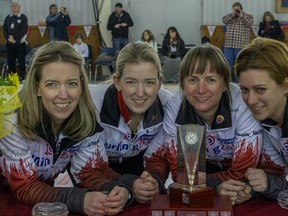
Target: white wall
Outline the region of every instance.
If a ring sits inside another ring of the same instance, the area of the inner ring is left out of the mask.
[[[100,13],[100,29],[106,44],[111,45],[111,34],[106,28],[108,18],[116,2],[122,2],[125,8],[131,15],[134,21],[135,25],[131,30],[131,34],[130,38],[134,41],[140,37],[142,31],[146,28],[150,28],[155,35],[160,44],[162,40],[161,32],[163,34],[170,25],[175,25],[183,37],[186,43],[199,43],[200,39],[200,25],[222,25],[222,16],[227,13],[231,12],[231,7],[234,2],[238,1],[242,3],[244,10],[254,16],[254,24],[258,24],[262,18],[263,13],[267,10],[271,11],[279,21],[288,21],[288,13],[278,14],[275,11],[275,0],[97,0],[99,5],[104,4]],[[93,9],[92,0],[13,0],[19,2],[21,6],[21,11],[28,16],[29,25],[37,25],[39,21],[44,21],[48,13],[49,4],[54,3],[66,6],[72,21],[72,25],[96,25]],[[0,0],[0,24],[3,24],[3,19],[10,11],[10,5],[12,0]]]

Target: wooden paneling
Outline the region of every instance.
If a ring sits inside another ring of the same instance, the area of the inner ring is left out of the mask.
[[[92,53],[93,63],[95,60],[100,52],[100,47],[99,38],[96,26],[92,26],[91,33],[90,31],[89,37],[87,37],[85,32],[83,26],[70,26],[70,31],[67,27],[67,31],[69,36],[69,41],[72,45],[76,42],[76,38],[75,38],[78,33],[81,33],[83,36],[83,41],[88,44],[92,46]],[[38,27],[39,26],[29,26],[28,35],[27,40],[30,47],[33,48],[39,45],[43,45],[49,42],[48,37],[48,32],[47,27],[44,34],[42,38]],[[0,44],[4,44],[6,43],[5,39],[3,35],[3,26],[0,26]]]
[[[201,38],[205,36],[209,38],[210,39],[210,43],[220,48],[222,48],[224,44],[224,25],[216,25],[215,28],[214,32],[212,36],[213,37],[210,37],[208,29],[208,25],[201,25],[201,30],[200,28],[201,34]],[[252,29],[251,30],[251,38],[249,39],[253,40],[256,37]]]
[[[205,36],[209,38],[210,39],[210,43],[220,48],[223,48],[224,44],[224,25],[216,25],[215,28],[213,35],[210,37],[208,29],[208,25],[201,25],[201,30],[200,28],[201,34],[201,38]],[[285,37],[284,42],[288,47],[288,24],[281,24],[283,33],[284,31]],[[256,37],[252,29],[251,30],[251,35],[250,39],[251,41]]]

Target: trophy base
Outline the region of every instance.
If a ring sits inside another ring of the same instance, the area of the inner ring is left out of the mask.
[[[221,216],[233,216],[233,210],[230,198],[229,196],[218,196],[216,195],[212,196],[213,200],[213,205],[209,207],[204,206],[199,204],[190,206],[182,204],[172,204],[169,200],[169,199],[168,195],[164,194],[157,194],[152,201],[150,209],[150,216],[186,216],[190,215],[197,216]]]
[[[172,183],[169,187],[169,200],[171,205],[176,204],[182,204],[191,206],[192,205],[194,206],[198,204],[202,206],[210,207],[213,206],[213,202],[214,192],[213,188],[210,187],[206,187],[206,184],[202,185],[194,186],[184,185],[176,183]]]

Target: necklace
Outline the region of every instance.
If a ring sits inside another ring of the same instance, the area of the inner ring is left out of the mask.
[[[135,136],[137,132],[140,127],[140,123],[143,115],[141,114],[142,115],[138,115],[135,117],[131,117],[131,120],[128,125],[131,131],[131,135],[134,137]]]

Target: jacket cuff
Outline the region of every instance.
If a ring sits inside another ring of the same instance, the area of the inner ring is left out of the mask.
[[[130,188],[132,188],[133,183],[139,178],[139,176],[131,174],[125,174],[121,176],[119,180],[121,182],[125,185],[129,187]]]
[[[208,174],[206,176],[206,185],[215,189],[215,187],[222,183],[222,181],[213,177]]]
[[[85,213],[84,210],[84,199],[87,192],[91,191],[93,190],[80,188],[74,187],[70,188],[61,188],[62,192],[66,194],[62,199],[56,200],[65,204],[66,204],[67,208],[72,212],[83,214]]]
[[[165,187],[165,182],[162,181],[160,177],[154,174],[152,174],[152,177],[157,180],[159,189],[159,193],[162,194],[167,194],[167,191]]]
[[[102,186],[101,189],[103,191],[109,191],[109,192],[116,186],[123,187],[127,189],[129,194],[128,197],[128,199],[124,207],[126,207],[130,205],[134,200],[134,197],[131,187],[126,185],[120,181],[111,181],[107,183]]]

